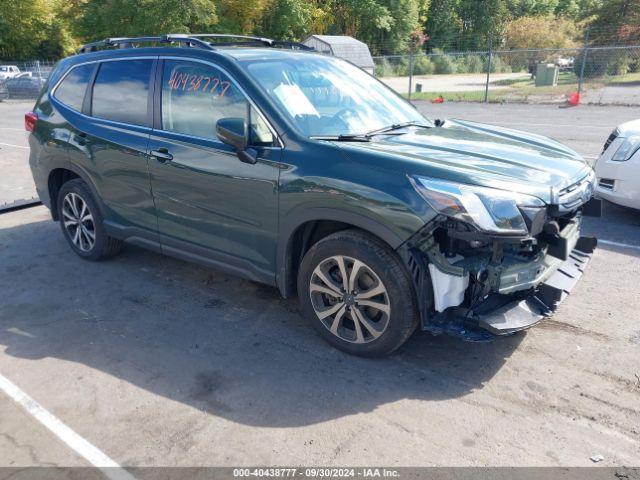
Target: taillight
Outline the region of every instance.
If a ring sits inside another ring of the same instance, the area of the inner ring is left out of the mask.
[[[38,119],[38,117],[36,113],[32,112],[26,112],[25,115],[24,121],[25,129],[29,132],[33,132],[36,123]]]

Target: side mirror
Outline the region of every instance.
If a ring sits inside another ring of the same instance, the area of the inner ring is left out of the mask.
[[[244,119],[240,118],[222,118],[216,122],[216,132],[218,139],[224,143],[233,147],[239,151],[244,150],[246,146],[246,128]]]
[[[222,118],[216,122],[216,132],[218,139],[224,143],[233,147],[236,149],[238,158],[244,163],[255,164],[257,161],[257,153],[252,149],[247,149],[247,140],[245,119],[240,118]]]

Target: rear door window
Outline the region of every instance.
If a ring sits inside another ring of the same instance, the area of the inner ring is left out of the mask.
[[[57,88],[54,95],[57,100],[76,111],[81,111],[86,90],[95,66],[93,63],[76,67],[71,70]]]
[[[148,126],[147,113],[149,87],[153,63],[152,59],[139,59],[137,60],[124,60],[104,62],[100,66],[93,89],[92,106],[92,115],[96,117],[119,122],[138,125]]]

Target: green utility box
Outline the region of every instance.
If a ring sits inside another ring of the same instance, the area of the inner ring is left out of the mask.
[[[541,63],[537,65],[535,81],[535,87],[548,86],[557,86],[558,83],[559,67],[554,64],[549,64]]]

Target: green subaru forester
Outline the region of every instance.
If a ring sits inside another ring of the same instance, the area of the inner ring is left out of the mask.
[[[116,254],[126,242],[274,286],[286,297],[298,294],[302,310],[319,333],[333,346],[357,355],[380,356],[396,350],[416,329],[459,336],[466,340],[487,340],[528,328],[552,312],[580,278],[597,240],[579,236],[582,215],[599,214],[599,203],[592,199],[594,172],[578,154],[553,140],[504,128],[456,120],[430,120],[378,80],[344,60],[307,51],[300,45],[257,38],[210,35],[166,35],[133,39],[111,39],[87,45],[58,64],[24,124],[30,132],[30,164],[40,198],[60,224],[72,250],[85,259],[101,260]]]

